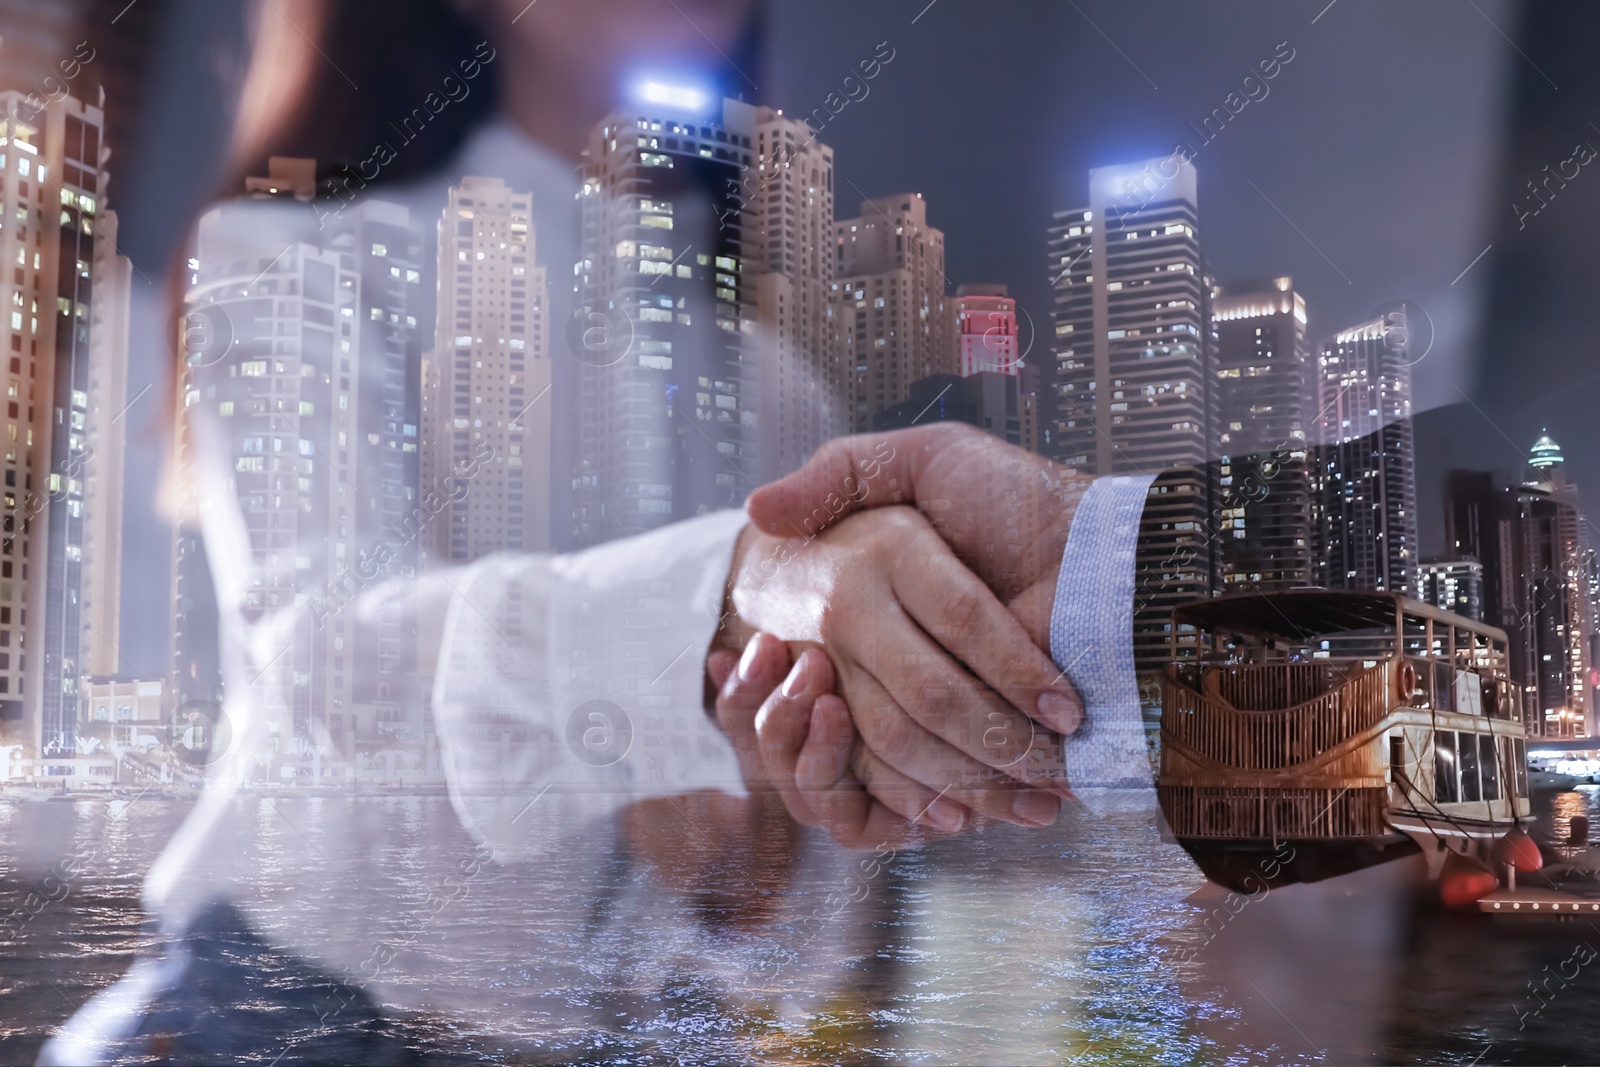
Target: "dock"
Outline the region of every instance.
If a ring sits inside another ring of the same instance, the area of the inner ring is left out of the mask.
[[[1500,888],[1486,895],[1477,902],[1480,911],[1498,920],[1562,922],[1583,919],[1600,919],[1600,883],[1581,887],[1589,892],[1584,893],[1541,887]]]

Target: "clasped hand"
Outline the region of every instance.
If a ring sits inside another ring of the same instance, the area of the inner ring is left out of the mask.
[[[730,574],[729,611],[707,664],[719,723],[736,749],[749,785],[779,791],[791,815],[851,847],[896,846],[997,820],[1035,827],[1053,823],[1069,787],[1062,775],[1061,742],[1080,724],[1083,708],[1073,687],[1047,655],[1049,620],[1064,541],[1085,480],[969,426],[941,424],[889,434],[837,439],[818,451],[805,468],[753,494]],[[864,487],[840,502],[837,486]]]

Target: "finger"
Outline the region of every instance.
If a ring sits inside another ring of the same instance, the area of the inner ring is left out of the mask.
[[[782,684],[771,691],[757,713],[755,726],[763,761],[777,779],[792,779],[799,754],[808,732],[812,706],[818,697],[834,688],[834,671],[827,656],[820,648],[806,648],[799,656]]]
[[[916,484],[929,459],[965,435],[982,432],[958,423],[933,423],[900,431],[835,438],[824,444],[801,469],[754,491],[746,501],[747,514],[758,529],[781,536],[805,536],[815,534],[859,510],[891,504],[916,502]]]
[[[755,716],[767,694],[778,686],[791,666],[789,651],[785,643],[765,632],[757,632],[747,643],[734,671],[725,679],[717,698],[718,721],[729,734],[753,735]]]
[[[952,780],[929,769],[926,759],[935,752],[954,754],[967,782],[981,784],[984,776],[974,773],[970,761],[997,769],[1014,780],[1065,796],[1066,788],[1059,736],[1008,705],[927,635],[899,601],[892,587],[912,585],[905,558],[892,558],[880,563],[892,572],[889,589],[868,592],[852,581],[846,581],[832,630],[839,656],[852,667],[848,683],[843,688],[866,742],[892,767],[938,790]],[[936,545],[936,554],[949,562],[950,556],[922,521],[908,512],[908,522],[892,531],[892,544]],[[872,706],[879,713],[865,718],[857,694],[874,686],[885,695]],[[1017,814],[1023,817],[1045,814],[1042,801]],[[994,816],[1002,798],[990,798],[981,811]]]
[[[1059,814],[1059,801],[1056,794],[1029,787],[957,749],[922,726],[899,705],[875,678],[854,666],[843,690],[851,694],[850,711],[865,745],[888,767],[971,810],[980,817],[1034,827],[1049,825]]]
[[[1042,649],[1050,648],[1050,625],[1056,594],[1059,566],[1044,569],[1042,578],[1025,589],[1007,603],[1008,612],[1013,615],[1028,635],[1030,643]]]
[[[756,716],[754,726],[761,762],[773,784],[777,787],[791,815],[805,825],[816,825],[816,818],[795,783],[795,766],[809,730],[813,704],[821,696],[831,691],[834,685],[834,670],[826,654],[818,647],[803,650],[786,678],[767,695]]]
[[[849,848],[898,848],[927,841],[934,835],[932,820],[915,826],[869,793],[855,777],[852,768],[852,753],[858,749],[856,732],[849,709],[839,697],[825,693],[813,705],[808,734],[797,761],[796,779],[810,809],[816,814],[819,824],[837,844]],[[957,807],[956,814],[964,820],[964,813]],[[941,819],[951,820],[942,811]]]
[[[836,723],[831,702],[824,711],[826,734],[813,738],[814,705],[825,696],[831,696],[832,676],[816,677],[814,660],[827,658],[818,650],[806,650],[781,688],[769,699],[758,716],[757,731],[762,743],[763,761],[781,781],[799,780],[798,758],[809,741],[815,759],[827,754],[833,781],[841,776],[840,767],[848,767],[850,787],[864,786],[868,795],[911,823],[927,817],[932,827],[947,834],[961,831],[969,815],[963,807],[883,763],[867,746],[860,744],[855,724],[847,715],[843,728]],[[821,818],[812,803],[815,798],[802,790],[798,793],[810,812]],[[858,812],[859,804],[849,798],[848,791],[841,812]]]
[[[977,576],[955,557],[933,531],[922,526],[922,533],[893,554],[889,577],[897,599],[932,641],[964,664],[1006,702],[1047,729],[1070,736],[1082,722],[1082,701],[1069,679],[1033,641],[1020,622]],[[990,752],[969,752],[997,766],[1012,764],[1021,753],[1011,749]],[[1013,736],[1024,739],[1032,733],[1009,708],[1002,715]],[[940,726],[924,723],[953,743],[960,743]],[[986,730],[993,719],[985,715]]]
[[[942,834],[959,833],[977,820],[969,810],[951,797],[953,787],[937,792],[902,774],[884,762],[865,745],[858,745],[852,755],[851,772],[868,793],[912,826],[930,828]]]
[[[718,649],[709,654],[706,661],[706,671],[714,688],[719,694],[737,665],[739,656],[730,650]]]
[[[748,784],[757,787],[770,786],[770,776],[761,762],[755,727],[755,719],[763,701],[779,684],[790,666],[789,650],[783,642],[769,634],[758,632],[749,641],[735,668],[725,680],[715,704],[718,723],[738,754]]]
[[[915,723],[955,753],[1020,784],[1048,791],[1061,798],[1067,795],[1061,736],[1017,711],[953,660],[907,617],[900,628],[909,654],[883,661],[880,681],[891,697]],[[981,777],[969,771],[967,780],[976,781]]]

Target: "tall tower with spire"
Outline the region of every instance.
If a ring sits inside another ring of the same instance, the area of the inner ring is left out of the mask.
[[[1506,630],[1511,643],[1513,679],[1525,688],[1524,720],[1530,736],[1551,738],[1596,737],[1594,695],[1589,672],[1595,657],[1595,556],[1586,536],[1576,487],[1567,479],[1561,447],[1546,432],[1529,448],[1527,468],[1520,480],[1499,478],[1487,472],[1454,471],[1450,474],[1446,517],[1447,539],[1456,552],[1483,561],[1485,620]]]
[[[1528,465],[1532,472],[1531,481],[1548,481],[1563,477],[1564,458],[1559,445],[1548,435],[1547,431],[1542,431],[1540,436],[1530,449]]]

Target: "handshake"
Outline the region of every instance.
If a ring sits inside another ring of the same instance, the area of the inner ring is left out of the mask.
[[[846,847],[901,846],[998,820],[1037,828],[1056,821],[1061,799],[1071,796],[1062,766],[1062,740],[1081,725],[1084,707],[1071,683],[1050,658],[1050,620],[1067,532],[1089,479],[963,424],[944,424],[830,441],[800,470],[753,493],[730,571],[723,621],[705,665],[718,723],[733,744],[748,784],[777,791],[796,821],[821,828]]]

